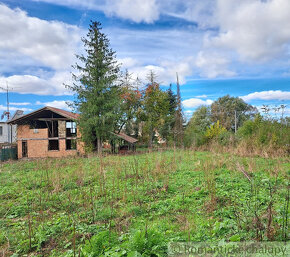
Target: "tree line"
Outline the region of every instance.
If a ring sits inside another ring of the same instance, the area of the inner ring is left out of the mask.
[[[112,140],[116,132],[124,131],[130,135],[134,135],[139,138],[141,142],[147,142],[148,146],[152,147],[154,140],[159,137],[169,142],[171,141],[181,145],[183,129],[182,127],[183,119],[180,96],[173,93],[172,86],[166,91],[162,90],[157,80],[157,75],[151,70],[147,75],[147,82],[144,87],[141,84],[140,79],[132,80],[131,75],[128,71],[122,73],[120,70],[120,65],[117,61],[115,52],[111,49],[109,40],[103,32],[100,22],[91,22],[87,36],[82,39],[86,54],[84,55],[77,55],[79,62],[73,66],[76,71],[73,75],[73,83],[65,86],[75,93],[75,99],[71,105],[74,110],[81,114],[78,123],[84,143],[91,150],[101,151],[103,142]]]
[[[284,113],[285,105],[273,108],[276,115],[270,114],[270,107],[264,106],[261,114],[257,108],[245,103],[242,99],[226,95],[218,99],[209,106],[201,106],[195,110],[185,129],[184,138],[184,147],[205,147],[208,149],[212,146],[221,149],[220,147],[226,147],[227,150],[236,149],[243,150],[247,154],[270,154],[275,156],[290,155],[290,121],[289,117],[284,117]]]
[[[66,86],[75,93],[75,99],[71,106],[75,111],[81,114],[78,123],[84,143],[89,150],[102,151],[103,142],[110,142],[114,137],[114,133],[124,132],[138,138],[140,143],[152,147],[154,143],[165,144],[169,146],[185,147],[200,146],[215,141],[225,145],[240,138],[253,142],[253,138],[259,137],[260,142],[269,143],[277,142],[281,145],[285,144],[285,139],[290,141],[289,136],[283,136],[289,132],[289,125],[284,126],[282,122],[274,121],[261,116],[256,108],[246,103],[240,98],[227,95],[219,98],[209,106],[201,106],[193,114],[190,120],[186,125],[182,110],[179,84],[177,75],[177,86],[175,95],[171,84],[168,90],[162,90],[156,74],[152,71],[148,72],[145,85],[138,79],[132,79],[132,75],[127,71],[121,73],[121,68],[116,58],[116,53],[112,49],[106,35],[102,31],[100,22],[91,22],[87,36],[82,39],[85,50],[85,55],[77,55],[79,62],[73,66],[77,72],[73,74],[74,83]],[[273,128],[279,126],[279,131]]]

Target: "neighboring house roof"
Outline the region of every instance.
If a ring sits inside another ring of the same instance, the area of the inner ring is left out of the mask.
[[[125,134],[126,133],[119,132],[121,133],[113,133],[114,135],[120,138],[121,138],[126,141],[133,144],[134,142],[135,144],[138,140]]]
[[[14,114],[11,119],[12,120],[20,117],[23,116],[24,111],[22,110],[16,110]]]
[[[6,123],[11,124],[16,124],[32,116],[48,110],[53,112],[64,117],[68,119],[74,120],[78,119],[79,115],[79,114],[74,113],[60,109],[53,107],[48,106],[41,108],[28,114],[12,119]]]

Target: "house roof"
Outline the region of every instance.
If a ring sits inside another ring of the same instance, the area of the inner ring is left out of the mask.
[[[138,140],[132,137],[125,134],[126,133],[119,132],[121,133],[113,133],[114,135],[120,138],[121,138],[126,141],[133,144],[134,142],[135,144]]]
[[[11,119],[12,120],[17,118],[23,116],[24,111],[22,110],[16,110],[14,114]]]
[[[55,112],[56,113],[57,113],[67,118],[75,120],[79,118],[79,114],[75,113],[74,113],[67,111],[57,108],[47,106],[48,109]]]
[[[48,106],[41,108],[28,114],[24,115],[20,117],[15,118],[7,122],[9,124],[16,124],[24,120],[42,112],[46,111],[50,111],[62,116],[68,119],[74,120],[78,119],[79,115],[79,114],[74,113],[57,108]]]

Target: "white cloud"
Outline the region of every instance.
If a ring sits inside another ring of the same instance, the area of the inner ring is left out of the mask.
[[[27,102],[10,102],[10,105],[23,106],[31,105],[31,103]]]
[[[0,46],[0,74],[5,74],[5,73],[9,74],[14,73],[19,70],[22,72],[26,71],[31,70],[32,67],[36,67],[40,63],[38,61],[34,60],[29,57],[15,51],[16,50],[12,50],[2,49]]]
[[[189,21],[197,22],[200,28],[214,27],[216,19],[213,15],[216,5],[214,0],[197,0],[193,1],[183,0],[176,1],[176,0],[107,0],[61,0],[63,1],[55,0],[33,0],[33,1],[50,3],[60,5],[81,9],[102,11],[108,16],[113,16],[137,22],[142,22],[151,23],[159,19],[161,15],[167,15]]]
[[[48,95],[70,95],[73,93],[65,88],[64,84],[71,84],[72,78],[70,72],[57,72],[50,78],[41,78],[37,76],[27,75],[15,75],[7,77],[0,77],[0,84],[6,84],[6,81],[10,87],[13,88],[13,92],[24,94]]]
[[[24,58],[29,57],[43,65],[58,69],[66,69],[76,60],[74,55],[80,42],[80,36],[81,32],[78,27],[55,21],[48,21],[28,16],[27,13],[20,9],[12,9],[0,3],[0,47],[1,51],[15,51],[23,55]]]
[[[13,10],[4,5],[0,5],[0,12],[10,21],[2,26],[0,30],[3,30],[2,38],[5,39],[0,42],[0,54],[4,55],[11,52],[13,58],[6,63],[9,68],[5,69],[14,75],[7,77],[0,76],[0,82],[4,82],[8,81],[9,85],[14,88],[14,92],[26,94],[53,95],[72,94],[64,88],[63,83],[70,84],[65,82],[71,81],[71,77],[68,65],[73,63],[69,58],[73,53],[81,51],[77,47],[80,37],[80,29],[60,22],[50,22],[36,18],[28,17],[26,13],[19,9]],[[189,31],[166,30],[150,31],[131,30],[116,28],[110,28],[107,33],[113,44],[113,49],[116,49],[121,56],[118,60],[123,64],[123,68],[126,68],[133,72],[144,80],[148,71],[152,69],[156,71],[161,82],[168,84],[176,81],[176,73],[178,71],[181,85],[186,82],[186,76],[191,76],[193,69],[193,64],[192,57],[183,58],[182,56],[188,56],[187,50],[192,51],[191,42],[196,42],[198,35]],[[41,62],[51,66],[54,70],[49,72],[39,70],[39,66]],[[172,40],[173,35],[186,40]],[[78,4],[78,1],[66,1],[66,3]],[[171,59],[167,59],[168,55],[168,51],[172,52]],[[9,28],[18,32],[12,35]],[[20,74],[14,74],[15,70],[21,70]],[[37,51],[41,49],[42,54],[38,55]],[[12,44],[7,42],[12,39]],[[19,42],[15,39],[19,37]]]
[[[270,91],[255,92],[247,95],[239,97],[245,101],[258,100],[290,100],[290,91],[273,90],[268,90]]]
[[[47,102],[43,102],[37,101],[36,104],[37,105],[49,106],[61,109],[63,109],[71,111],[71,110],[67,104],[69,101],[69,103],[72,101],[57,100],[53,100],[55,101]]]
[[[186,76],[188,76],[192,74],[193,70],[192,66],[192,62],[193,58],[189,57],[182,60],[173,62],[173,61],[168,60],[164,60],[159,63],[156,64],[158,65],[151,65],[139,66],[133,67],[129,69],[129,72],[132,72],[134,78],[138,77],[140,79],[145,83],[148,82],[146,78],[148,74],[151,70],[157,75],[157,82],[161,83],[163,85],[168,85],[171,83],[176,83],[177,79],[177,77],[176,73],[178,73],[179,81],[181,85],[186,83]]]
[[[201,74],[206,77],[211,78],[215,78],[219,76],[230,77],[234,76],[237,74],[235,72],[228,70],[229,60],[215,53],[206,53],[202,51],[200,51],[197,56],[196,61],[196,66],[201,69]]]
[[[210,105],[214,102],[213,101],[209,99],[205,100],[200,99],[196,98],[192,98],[182,101],[182,105],[186,108],[195,108],[202,105]]]
[[[162,1],[162,9],[164,13],[178,18],[184,19],[188,21],[196,22],[200,28],[204,29],[216,26],[216,20],[214,14],[216,7],[216,0],[199,0],[201,1],[195,0],[196,1],[181,0],[177,1],[173,0],[169,1],[170,0]]]
[[[168,80],[167,84],[171,82],[176,82],[176,73],[178,73],[179,81],[180,84],[185,84],[186,82],[186,77],[192,75],[193,71],[193,57],[189,56],[189,57],[183,59],[179,61],[178,60],[172,61],[163,61],[161,62],[161,66],[165,68],[165,72],[162,76]]]
[[[141,22],[151,23],[159,19],[159,9],[157,4],[155,0],[117,0],[119,1],[111,0],[107,0],[106,2],[106,6],[104,10],[105,12],[108,16],[112,15],[121,18],[125,19],[129,19],[133,21],[138,23]]]
[[[106,15],[117,17],[135,22],[153,23],[165,14],[196,22],[197,26],[180,23],[182,27],[177,27],[161,29],[158,24],[153,30],[130,26],[126,29],[114,25],[116,21],[103,29],[110,39],[113,49],[117,51],[119,60],[123,63],[123,67],[134,73],[144,80],[148,72],[152,69],[157,73],[159,81],[167,84],[176,82],[176,72],[178,72],[181,84],[185,83],[187,78],[195,74],[205,78],[231,77],[236,75],[237,66],[234,66],[233,57],[237,52],[245,59],[263,60],[284,53],[287,59],[289,52],[289,22],[290,1],[284,0],[198,0],[194,1],[182,0],[178,1],[174,0],[122,0],[118,1],[108,0],[65,0],[61,1],[53,0],[34,0],[83,9],[103,11]],[[0,74],[14,74],[15,70],[21,70],[20,74],[5,78],[0,76],[0,82],[8,80],[20,93],[51,94],[55,95],[70,94],[64,87],[63,83],[70,80],[69,67],[74,61],[74,53],[80,52],[80,35],[84,33],[78,27],[55,21],[48,21],[30,17],[23,11],[19,9],[12,9],[0,3]],[[34,71],[30,72],[31,67],[37,68],[40,64],[52,68],[49,72]],[[215,30],[206,29],[213,26]],[[206,32],[204,43],[202,39]],[[22,64],[24,69],[18,69]]]
[[[33,110],[29,108],[19,107],[9,106],[10,113],[12,111],[23,110],[24,112],[28,112]],[[1,105],[0,106],[0,111],[5,111],[7,110],[7,106]]]
[[[208,96],[204,94],[202,95],[195,96],[198,98],[207,98]]]
[[[208,42],[210,46],[214,46],[223,47],[236,50],[244,60],[248,60],[264,61],[285,54],[289,54],[290,32],[290,2],[289,0],[269,0],[265,1],[257,0],[238,0],[234,1],[230,0],[217,0],[217,8],[215,12],[216,17],[219,27],[219,33],[217,37],[211,38]]]
[[[97,10],[102,11],[108,16],[114,16],[118,17],[122,19],[127,19],[138,23],[140,22],[151,23],[158,20],[162,8],[160,8],[159,3],[162,3],[164,1],[156,0],[85,0],[87,1],[79,0],[64,0],[60,1],[56,0],[33,0],[39,2],[44,2],[73,7],[86,9],[91,10]]]
[[[122,68],[127,69],[135,66],[141,64],[138,62],[139,61],[135,59],[130,57],[128,57],[124,58],[118,59],[118,61],[121,65]]]

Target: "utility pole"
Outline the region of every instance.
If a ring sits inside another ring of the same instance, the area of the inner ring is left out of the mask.
[[[0,87],[0,89],[4,90],[5,91],[6,91],[7,108],[6,114],[4,111],[4,117],[5,115],[7,116],[7,120],[11,119],[10,118],[9,102],[9,89],[10,89],[8,85],[8,82],[6,82],[6,88],[2,87]],[[11,144],[12,142],[12,125],[11,125],[9,126],[8,127],[8,142],[9,144],[9,140]]]
[[[9,108],[9,89],[7,81],[6,83],[6,88],[2,87],[0,87],[0,89],[4,90],[5,92],[6,90],[6,94],[7,106],[7,112],[6,113],[8,121],[10,117]]]

